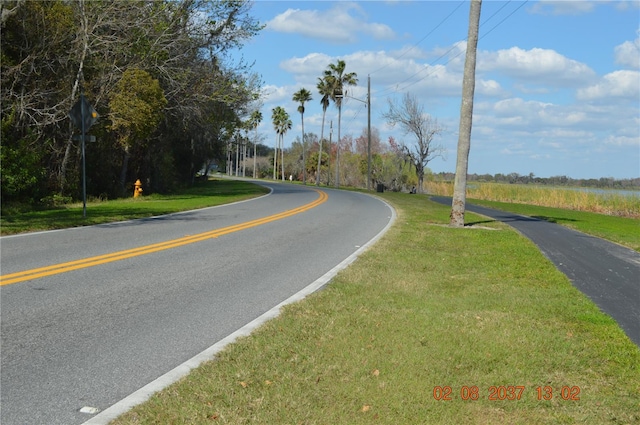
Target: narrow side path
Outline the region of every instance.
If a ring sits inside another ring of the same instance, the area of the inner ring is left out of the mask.
[[[604,312],[611,316],[620,326],[634,343],[640,347],[640,253],[626,247],[549,222],[512,213],[474,205],[467,203],[466,210],[506,223],[534,242],[545,256],[551,260],[571,281],[574,286],[586,295]],[[451,206],[451,197],[430,196],[430,200]]]

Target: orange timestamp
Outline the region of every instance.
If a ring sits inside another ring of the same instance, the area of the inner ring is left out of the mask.
[[[525,386],[516,385],[489,386],[486,390],[482,390],[477,386],[461,386],[457,392],[450,386],[435,386],[433,389],[433,399],[440,401],[449,401],[457,399],[466,401],[484,399],[492,401],[500,401],[504,400],[513,401],[521,400],[524,396],[527,390]],[[536,386],[534,394],[537,400],[544,401],[548,401],[557,398],[568,401],[576,401],[580,400],[580,394],[581,390],[579,386],[563,386],[557,389],[550,386]]]

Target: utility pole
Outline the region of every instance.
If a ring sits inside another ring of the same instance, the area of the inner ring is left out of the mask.
[[[367,94],[367,99],[368,121],[368,133],[367,156],[367,190],[371,190],[371,128],[371,87],[370,82],[371,84],[370,74],[368,75]]]
[[[472,0],[470,6],[469,24],[466,55],[465,59],[460,116],[459,134],[456,169],[452,207],[450,218],[450,227],[463,227],[466,202],[466,193],[468,166],[468,159],[470,148],[475,80],[476,57],[481,7],[481,0]]]

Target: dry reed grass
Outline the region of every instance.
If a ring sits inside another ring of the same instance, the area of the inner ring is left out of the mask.
[[[567,188],[559,188],[513,184],[481,183],[473,182],[467,186],[467,197],[475,199],[502,202],[518,203],[557,208],[591,212],[614,216],[633,218],[640,218],[640,196],[627,196],[613,192],[609,193],[597,193],[584,190]],[[426,193],[443,196],[453,196],[453,182],[425,182]]]

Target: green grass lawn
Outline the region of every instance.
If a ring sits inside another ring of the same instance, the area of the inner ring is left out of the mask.
[[[3,209],[3,213],[0,220],[0,235],[6,235],[34,231],[58,229],[142,218],[213,206],[247,199],[268,193],[268,189],[248,182],[222,179],[215,179],[204,182],[200,182],[176,195],[154,195],[100,202],[87,202],[87,214],[83,219],[83,204],[75,204],[62,207],[24,213],[10,213]]]
[[[398,210],[398,220],[385,236],[325,288],[302,301],[284,308],[280,316],[223,350],[216,358],[113,422],[117,424],[483,424],[640,424],[640,349],[629,340],[615,322],[572,286],[567,278],[548,261],[531,242],[504,224],[491,222],[456,230],[447,226],[450,208],[429,201],[426,197],[386,192],[381,195]],[[467,222],[483,222],[484,218],[467,213]],[[586,228],[591,216],[580,216]]]

